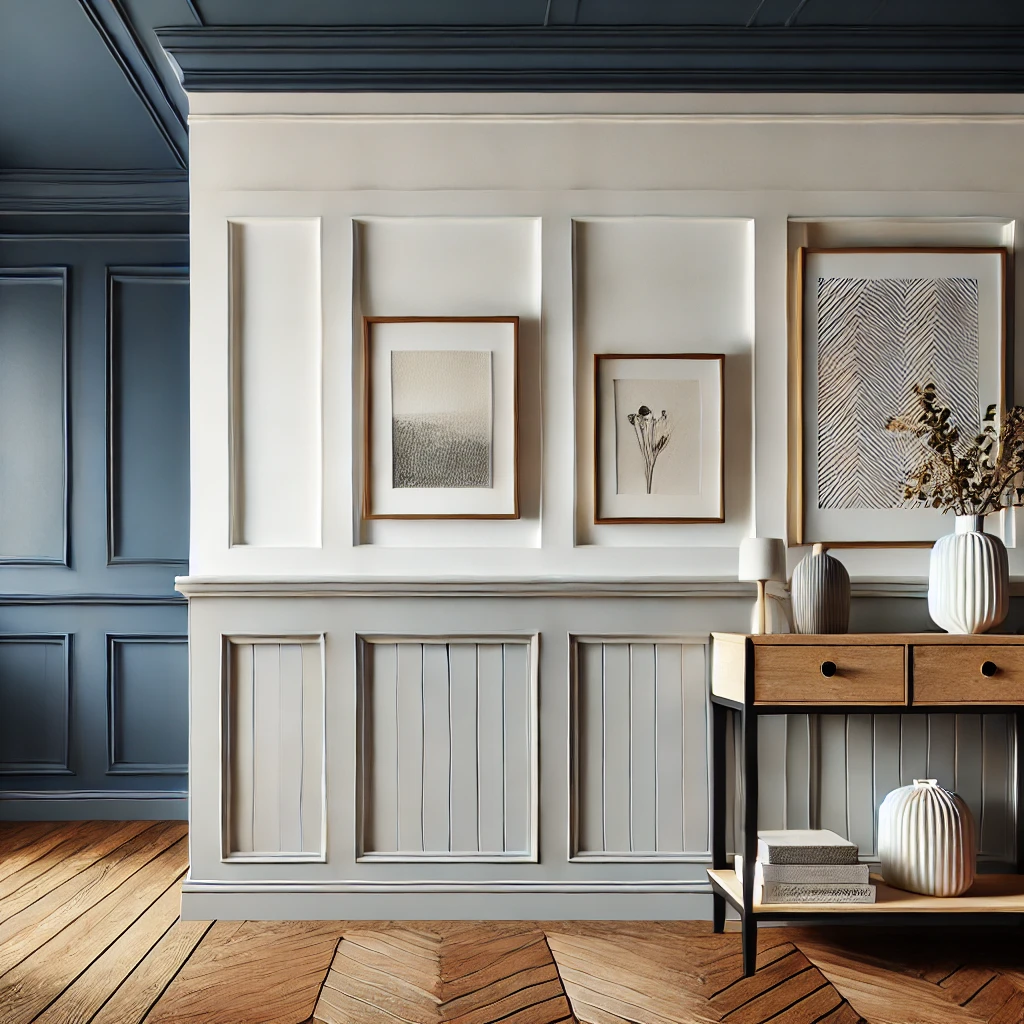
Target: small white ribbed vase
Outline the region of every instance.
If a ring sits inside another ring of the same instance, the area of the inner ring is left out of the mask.
[[[933,779],[915,780],[913,785],[894,790],[886,796],[879,810],[878,847],[883,877],[886,883],[897,888],[932,896],[949,897],[961,895],[973,884],[976,871],[976,829],[971,811],[961,797],[942,788]]]
[[[983,633],[1002,622],[1009,612],[1009,578],[1007,552],[1001,540],[983,532],[984,516],[956,516],[955,532],[936,541],[931,553],[929,573],[928,610],[934,622],[949,633]]]

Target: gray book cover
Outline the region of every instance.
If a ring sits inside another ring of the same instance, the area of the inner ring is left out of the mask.
[[[854,865],[858,863],[858,847],[831,830],[793,830],[762,831],[758,832],[758,859],[764,864],[782,865],[835,864]]]
[[[833,904],[874,904],[876,897],[876,887],[872,884],[865,885],[802,883],[764,883],[761,894],[761,904],[795,903]]]
[[[796,883],[847,884],[867,885],[870,880],[870,865],[863,864],[765,864],[758,860],[755,866],[755,884],[760,885],[766,882]],[[739,876],[742,871],[742,856],[736,855],[736,871]]]

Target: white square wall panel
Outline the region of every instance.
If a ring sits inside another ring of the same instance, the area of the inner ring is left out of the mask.
[[[231,428],[231,544],[270,547],[320,547],[322,490],[321,371],[322,322],[319,218],[248,218],[228,221],[229,249],[231,344],[230,418]]]

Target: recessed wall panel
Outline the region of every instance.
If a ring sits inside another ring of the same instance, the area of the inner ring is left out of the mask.
[[[531,861],[537,858],[536,815],[537,784],[536,641],[532,638],[469,638],[454,640],[362,638],[360,691],[361,860]]]
[[[111,268],[108,279],[108,477],[108,557],[111,562],[148,563],[179,563],[188,561],[189,495],[189,368],[188,277],[185,268]]]
[[[0,635],[0,774],[70,774],[69,754],[70,638],[62,635]]]
[[[186,636],[139,635],[107,635],[108,669],[109,772],[119,774],[185,774],[188,769],[188,649]]]
[[[225,638],[224,667],[225,672],[223,758],[226,795],[222,846],[224,859],[261,861],[290,860],[324,860],[324,699],[322,638],[316,636]]]
[[[254,218],[229,221],[231,296],[231,544],[267,547],[320,547],[321,541],[322,456],[321,451],[321,339],[320,220],[315,218]]]
[[[708,722],[706,691],[706,646],[701,642],[631,639],[594,639],[574,639],[574,680],[572,705],[572,843],[571,855],[578,859],[621,860],[680,860],[705,858],[709,847]]]
[[[65,564],[67,556],[66,525],[66,353],[65,276],[63,270],[0,270],[0,563],[41,564]]]

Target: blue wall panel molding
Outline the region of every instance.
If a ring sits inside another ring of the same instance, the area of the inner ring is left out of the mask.
[[[107,564],[166,565],[187,569],[189,485],[188,456],[188,267],[180,265],[107,267],[107,456]],[[144,291],[133,301],[129,292]],[[169,286],[174,292],[157,294]],[[132,540],[133,517],[136,538]]]
[[[107,634],[107,714],[108,775],[182,775],[188,772],[188,753],[187,636],[171,634]],[[132,756],[144,750],[148,757]]]
[[[72,635],[57,633],[0,634],[0,775],[72,775],[70,744]]]
[[[0,378],[0,565],[45,566],[70,566],[70,448],[68,382],[68,306],[69,272],[66,266],[0,267]],[[46,400],[56,400],[58,408],[46,408]],[[25,550],[38,544],[45,550]],[[48,294],[51,288],[59,289],[59,294]]]
[[[187,171],[148,170],[140,171],[26,170],[0,170],[0,214],[69,214],[78,213],[112,215],[148,213],[188,214],[188,188]]]
[[[129,85],[143,105],[170,149],[177,164],[183,169],[187,167],[188,139],[186,116],[167,92],[150,64],[136,32],[118,0],[79,0],[80,5],[92,23]]]
[[[157,29],[157,36],[177,66],[184,88],[189,91],[497,91],[942,92],[1018,92],[1024,90],[1024,31],[1019,27],[830,27],[593,26],[492,28],[420,27],[259,27],[246,26]]]

